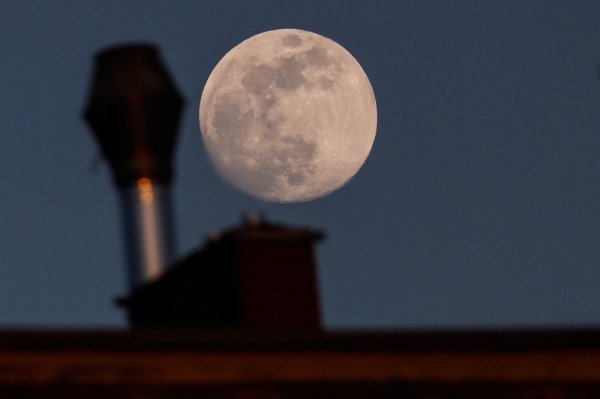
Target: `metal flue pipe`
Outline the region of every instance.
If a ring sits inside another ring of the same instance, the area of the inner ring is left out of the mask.
[[[110,48],[99,53],[96,58],[95,68],[90,95],[84,114],[102,151],[103,156],[111,166],[114,183],[119,191],[123,216],[129,281],[132,289],[142,283],[153,280],[160,276],[174,255],[175,243],[170,198],[170,186],[173,176],[172,162],[177,136],[180,115],[184,102],[163,64],[155,47],[145,44],[136,44]]]

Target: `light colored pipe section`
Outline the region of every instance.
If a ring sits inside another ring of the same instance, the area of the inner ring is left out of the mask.
[[[129,282],[132,289],[144,282],[149,282],[158,278],[173,259],[175,248],[175,243],[171,207],[170,186],[155,184],[151,179],[143,178],[137,181],[137,185],[120,189],[126,246],[127,264]]]

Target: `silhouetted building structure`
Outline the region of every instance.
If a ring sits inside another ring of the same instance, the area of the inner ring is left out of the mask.
[[[132,326],[150,328],[187,328],[191,327],[212,328],[229,328],[245,330],[318,330],[320,326],[320,317],[315,259],[314,243],[323,237],[322,233],[305,228],[292,228],[267,222],[258,214],[249,214],[244,225],[210,237],[204,247],[176,263],[159,279],[138,286],[128,298],[118,302],[127,309]]]
[[[291,329],[316,330],[320,325],[313,244],[322,234],[306,229],[293,229],[263,222],[257,215],[250,216],[245,226],[223,233],[220,237],[209,240],[205,248],[172,265],[174,241],[170,204],[170,184],[173,174],[173,155],[183,100],[153,46],[145,44],[134,44],[110,48],[97,55],[94,77],[85,116],[113,172],[113,178],[121,197],[125,235],[128,272],[131,290],[128,297],[118,302],[127,309],[132,326],[139,328],[190,328]]]

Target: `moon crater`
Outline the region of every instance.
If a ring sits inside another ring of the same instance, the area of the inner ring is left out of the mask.
[[[311,200],[325,195],[339,188],[355,175],[368,156],[375,136],[377,117],[375,99],[368,78],[356,60],[340,45],[322,36],[301,30],[283,29],[259,34],[243,42],[227,53],[214,69],[205,86],[200,103],[200,126],[207,151],[217,170],[226,180],[247,193],[269,201],[288,202]]]

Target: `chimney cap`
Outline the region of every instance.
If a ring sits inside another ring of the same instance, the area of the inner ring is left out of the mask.
[[[104,59],[112,57],[121,53],[126,53],[130,56],[136,52],[140,54],[145,53],[157,53],[157,49],[156,45],[150,42],[130,42],[128,43],[122,43],[107,47],[101,50],[96,53],[96,62],[102,62]]]
[[[101,147],[103,155],[111,165],[116,185],[123,186],[134,184],[139,179],[145,177],[168,182],[172,176],[172,161],[183,100],[163,63],[156,47],[147,43],[133,43],[110,47],[99,52],[96,57],[95,68],[88,102],[84,115]]]

